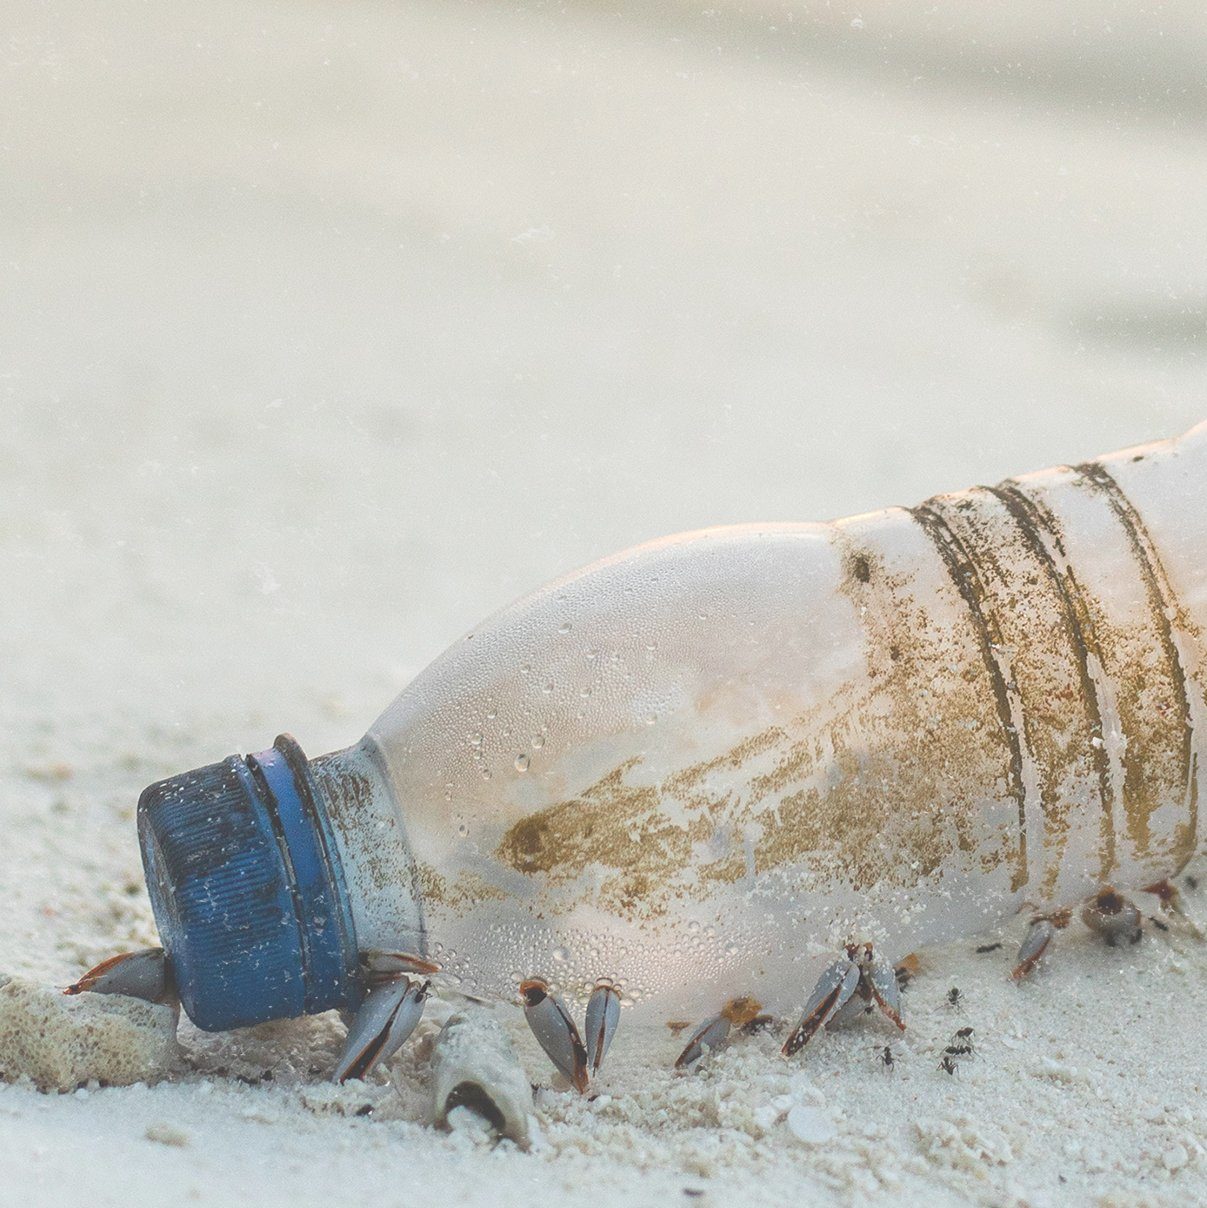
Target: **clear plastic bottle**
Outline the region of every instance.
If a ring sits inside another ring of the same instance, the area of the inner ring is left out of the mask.
[[[607,976],[629,1004],[653,1019],[695,1018],[737,994],[752,994],[773,1011],[798,1007],[821,959],[857,933],[901,955],[917,944],[973,931],[1030,902],[1070,903],[1108,881],[1127,887],[1174,873],[1201,847],[1197,800],[1207,799],[1207,424],[1183,439],[826,525],[755,525],[685,534],[627,551],[550,585],[484,622],[429,666],[350,749],[308,761],[293,741],[150,786],[140,803],[140,835],[157,919],[190,1016],[212,1029],[348,1004],[358,996],[357,951],[381,949],[431,954],[467,992],[513,998],[520,979],[542,975],[573,999]]]

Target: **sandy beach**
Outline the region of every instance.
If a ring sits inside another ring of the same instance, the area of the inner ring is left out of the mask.
[[[153,779],[294,733],[311,755],[349,745],[418,671],[476,621],[546,579],[638,541],[707,524],[839,517],[1179,433],[1207,417],[1207,95],[1201,71],[1207,24],[1188,2],[1142,17],[1121,6],[1025,4],[990,19],[973,6],[597,5],[269,2],[162,5],[10,2],[0,20],[0,499],[0,970],[61,986],[110,953],[155,942],[133,823],[138,792]],[[326,1082],[343,1030],[332,1016],[215,1038],[183,1028],[184,1071],[161,1084],[51,1094],[0,1082],[0,1201],[33,1208],[83,1197],[91,1204],[672,1204],[1183,1205],[1207,1201],[1207,1060],[1197,1019],[1207,998],[1207,948],[1173,932],[1113,951],[1072,930],[1033,983],[1007,981],[1020,925],[925,954],[901,1039],[877,1023],[842,1031],[785,1064],[773,1035],[743,1040],[691,1078],[672,1075],[673,1036],[625,1033],[592,1102],[560,1088],[515,1011],[504,1014],[538,1092],[541,1141],[530,1155],[425,1127],[422,1044],[406,1050],[388,1080],[336,1089]],[[978,1052],[951,1076],[937,1066],[952,1031],[973,1026]],[[817,1139],[797,1138],[792,1111],[805,1108]],[[1207,891],[1187,906],[1207,921]]]

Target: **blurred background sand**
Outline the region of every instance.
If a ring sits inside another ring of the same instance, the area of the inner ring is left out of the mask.
[[[353,741],[415,672],[480,617],[551,576],[647,537],[713,523],[840,516],[1179,432],[1207,415],[1207,18],[1201,5],[978,3],[463,4],[372,0],[166,4],[7,1],[0,16],[0,799],[3,965],[59,980],[148,928],[131,817],[138,790],[151,778],[294,732],[312,755]]]

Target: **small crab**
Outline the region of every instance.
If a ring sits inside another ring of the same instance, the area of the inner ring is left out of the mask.
[[[1103,886],[1096,894],[1081,904],[1079,911],[1081,920],[1110,946],[1116,946],[1122,941],[1133,945],[1141,939],[1144,920],[1140,910],[1131,900],[1110,886]],[[1072,920],[1074,908],[1065,907],[1033,916],[1018,952],[1011,976],[1016,981],[1022,980],[1034,969],[1049,948],[1056,933],[1068,927]],[[1197,929],[1186,918],[1178,889],[1167,879],[1141,888],[1140,892],[1155,895],[1161,913],[1174,914],[1197,934]],[[1168,930],[1168,925],[1156,917],[1149,916],[1149,921],[1160,930]]]
[[[845,958],[833,963],[823,972],[806,1004],[801,1018],[783,1046],[783,1056],[792,1056],[806,1044],[822,1026],[834,1026],[876,1008],[897,1027],[904,1032],[898,982],[893,965],[876,957],[871,943],[847,944]]]
[[[707,1018],[694,1029],[675,1063],[675,1069],[683,1070],[691,1068],[708,1052],[718,1050],[727,1044],[734,1029],[741,1031],[754,1031],[770,1020],[762,1012],[761,1003],[749,996],[741,996],[730,1000],[718,1013]]]
[[[360,953],[359,981],[363,994],[355,1011],[345,1016],[348,1037],[331,1077],[337,1082],[365,1077],[399,1050],[421,1021],[433,979],[440,977],[440,966],[428,957],[405,952],[372,950]],[[843,956],[823,970],[781,1052],[791,1058],[823,1028],[832,1028],[877,1010],[904,1032],[900,992],[921,968],[913,953],[895,966],[877,956],[870,942],[847,943]],[[534,976],[519,982],[519,1001],[530,1029],[551,1062],[581,1094],[599,1072],[617,1030],[621,1009],[620,993],[610,978],[597,979],[586,1004],[583,1034],[548,980]],[[1027,976],[1045,956],[1057,931],[1068,928],[1075,914],[1109,945],[1139,941],[1145,917],[1132,901],[1108,885],[1079,905],[1033,915],[1011,975],[1016,982]],[[180,1000],[170,959],[160,947],[108,957],[63,992],[120,994],[168,1005],[179,1015]],[[676,1070],[690,1070],[707,1054],[726,1046],[736,1033],[751,1033],[774,1021],[753,996],[736,996],[693,1029],[675,1063]],[[1173,915],[1197,936],[1202,933],[1185,915],[1177,888],[1166,879],[1141,890],[1156,897],[1160,914]],[[971,1026],[958,1030],[943,1055],[942,1069],[954,1075],[957,1061],[973,1054]],[[945,994],[948,1004],[959,1010],[964,994],[954,986]],[[890,1047],[880,1049],[880,1061],[890,1070],[895,1062]],[[1171,925],[1152,915],[1147,920],[1164,932]],[[976,951],[994,951],[1001,944],[990,944]]]
[[[901,1030],[905,1029],[901,1011],[899,978],[892,964],[876,958],[871,943],[853,943],[846,946],[844,958],[833,963],[823,972],[806,1004],[801,1018],[781,1049],[785,1057],[792,1056],[809,1041],[821,1027],[839,1025],[877,1008]],[[715,1051],[728,1043],[734,1030],[753,1031],[771,1021],[756,1000],[747,995],[731,1000],[716,1014],[707,1018],[694,1029],[675,1064],[678,1069],[691,1069],[708,1051]]]

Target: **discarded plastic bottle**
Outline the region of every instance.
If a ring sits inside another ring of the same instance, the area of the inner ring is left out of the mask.
[[[186,1011],[201,1028],[220,1029],[355,1003],[358,952],[374,948],[432,955],[468,992],[512,998],[521,979],[540,975],[575,997],[610,977],[627,1005],[655,1004],[660,1018],[693,1018],[732,994],[751,994],[773,1011],[799,1003],[812,960],[855,936],[896,951],[978,929],[1031,902],[1072,903],[1106,883],[1135,886],[1177,872],[1201,846],[1198,802],[1207,798],[1207,424],[1182,439],[831,524],[750,526],[696,532],[639,547],[560,580],[487,620],[420,674],[353,748],[308,761],[293,739],[152,785],[139,802],[140,837],[154,910]]]

